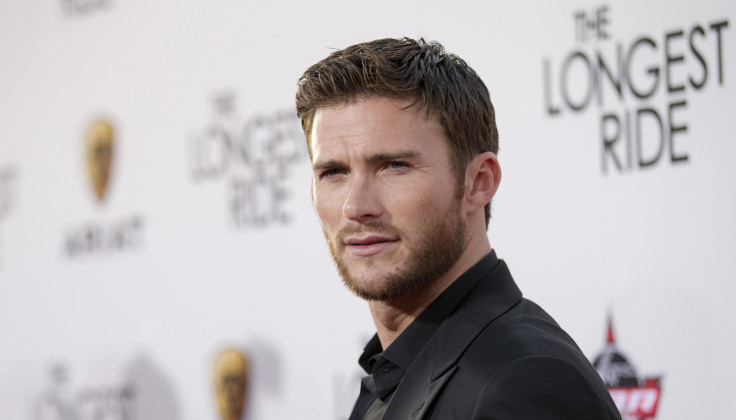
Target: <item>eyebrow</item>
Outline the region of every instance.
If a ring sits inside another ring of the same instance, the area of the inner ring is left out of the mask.
[[[333,159],[332,159],[322,162],[316,162],[313,166],[313,170],[318,170],[329,169],[338,167],[343,166],[343,162]]]
[[[375,162],[383,162],[411,158],[418,156],[420,153],[416,151],[401,151],[397,152],[391,152],[377,153],[363,158],[363,161],[368,163]],[[334,159],[321,162],[316,162],[313,166],[313,170],[318,170],[329,169],[344,166],[344,162]]]
[[[410,158],[418,156],[420,152],[414,151],[398,151],[400,152],[384,153],[378,153],[370,156],[364,159],[364,161],[369,162],[373,162],[390,161]]]

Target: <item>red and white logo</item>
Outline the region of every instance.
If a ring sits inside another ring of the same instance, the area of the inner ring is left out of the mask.
[[[656,417],[661,395],[660,377],[639,377],[634,367],[629,361],[618,349],[615,344],[612,321],[609,316],[606,345],[599,355],[594,359],[593,364],[611,393],[612,398],[621,413],[624,420],[652,419]]]

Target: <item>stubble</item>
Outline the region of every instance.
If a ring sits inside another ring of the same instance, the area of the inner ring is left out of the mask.
[[[372,278],[357,278],[351,273],[350,269],[340,256],[340,252],[344,250],[342,238],[350,234],[366,232],[385,234],[407,241],[407,236],[398,229],[378,221],[369,221],[357,226],[344,227],[333,241],[325,234],[330,252],[345,285],[354,293],[365,300],[386,301],[395,299],[431,284],[450,269],[463,252],[466,240],[466,225],[460,214],[459,201],[455,201],[446,214],[427,221],[422,229],[418,238],[414,239],[410,245],[409,252],[402,266],[393,272],[376,275]],[[371,264],[367,261],[360,264]]]

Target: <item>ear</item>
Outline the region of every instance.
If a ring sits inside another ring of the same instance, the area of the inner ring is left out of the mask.
[[[486,204],[493,198],[499,186],[501,178],[501,169],[496,155],[491,152],[484,152],[474,157],[468,164],[466,168],[465,181],[465,195],[464,200],[468,207],[468,211],[474,211],[478,209],[483,209]]]

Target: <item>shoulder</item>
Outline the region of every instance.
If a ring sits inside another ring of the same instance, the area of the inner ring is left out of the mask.
[[[521,300],[518,304],[485,326],[465,350],[458,360],[458,369],[452,381],[448,385],[447,393],[457,397],[457,391],[464,389],[462,399],[473,401],[474,419],[509,419],[524,418],[547,419],[615,419],[620,418],[608,391],[596,371],[574,342],[547,313],[531,301]],[[486,413],[497,413],[492,417],[488,417]]]
[[[511,419],[524,418],[547,419],[616,419],[620,417],[607,392],[597,381],[592,381],[590,376],[573,363],[554,356],[540,355],[520,358],[505,365],[491,376],[482,387],[472,419]]]
[[[527,380],[531,377],[546,380],[567,378],[570,383],[605,389],[599,375],[571,337],[543,310],[532,302],[524,299],[508,311],[487,325],[470,345],[459,360],[459,364],[484,372],[483,383],[488,378],[504,379],[508,374],[517,375],[528,372],[528,376],[517,376],[518,379]]]
[[[494,370],[518,359],[533,356],[549,356],[568,361],[574,365],[582,365],[587,367],[591,364],[584,356],[572,338],[541,308],[529,300],[523,299],[500,316],[487,323],[467,348],[463,357],[469,362],[485,365],[492,364],[488,368]]]

